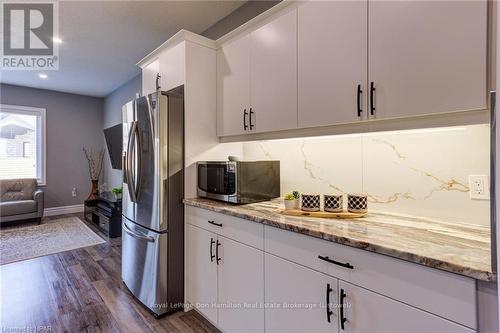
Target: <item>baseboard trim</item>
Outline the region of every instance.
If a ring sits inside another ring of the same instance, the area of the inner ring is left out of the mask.
[[[67,214],[83,212],[84,208],[84,204],[80,204],[76,205],[64,206],[59,207],[55,207],[45,208],[44,211],[44,216],[51,216]]]

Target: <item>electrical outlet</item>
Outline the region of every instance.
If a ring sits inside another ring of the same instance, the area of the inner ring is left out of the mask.
[[[486,175],[469,175],[469,193],[471,199],[482,200],[490,200],[489,185],[489,177]]]
[[[71,193],[72,197],[76,197],[77,195],[77,190],[75,186],[74,188],[73,188]]]

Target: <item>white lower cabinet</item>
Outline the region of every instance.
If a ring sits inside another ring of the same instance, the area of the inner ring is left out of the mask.
[[[219,250],[219,256],[221,260],[218,267],[218,302],[220,306],[218,313],[218,318],[219,327],[222,331],[231,333],[244,332],[264,332],[264,308],[262,307],[264,300],[264,252],[221,236],[218,239],[220,245]]]
[[[215,250],[213,247],[216,240],[216,235],[203,229],[186,224],[186,278],[186,299],[201,313],[214,324],[217,323],[217,308],[214,306],[217,301],[217,265],[210,255],[211,249],[213,254]]]
[[[307,332],[392,333],[422,333],[426,332],[441,333],[462,333],[474,331],[463,326],[360,287],[266,253],[265,258],[265,292],[266,306],[265,333]]]
[[[186,301],[190,303],[203,315],[224,332],[232,333],[245,332],[264,332],[264,264],[263,251],[222,236],[190,224],[186,224]]]
[[[339,304],[343,304],[343,309],[339,321],[345,318],[344,324],[340,328],[340,332],[359,333],[387,333],[391,332],[420,333],[428,332],[439,333],[470,333],[474,331],[465,327],[423,311],[362,288],[340,280],[339,283]]]
[[[338,332],[338,313],[335,305],[338,299],[337,292],[338,280],[323,274],[269,254],[265,254],[265,292],[266,306],[265,333],[308,332],[320,333],[325,332]],[[327,309],[327,297],[331,304]]]
[[[462,277],[437,271],[439,275],[432,275],[428,268],[416,265],[408,266],[404,262],[373,254],[366,258],[369,253],[267,226],[265,230],[257,223],[198,208],[186,207],[186,301],[195,306],[198,311],[225,333],[250,332],[279,333],[283,332],[344,333],[458,333],[475,332],[475,294],[470,292],[468,283]],[[351,269],[318,259],[318,253],[353,265]],[[421,282],[401,273],[406,270],[418,277]],[[449,294],[457,295],[454,301]],[[392,265],[384,260],[395,261]]]

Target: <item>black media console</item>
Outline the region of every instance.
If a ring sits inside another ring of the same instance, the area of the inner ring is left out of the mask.
[[[95,225],[110,238],[121,237],[122,228],[121,223],[122,222],[121,199],[117,199],[113,193],[109,192],[102,192],[96,199],[84,200],[84,216],[86,221]]]

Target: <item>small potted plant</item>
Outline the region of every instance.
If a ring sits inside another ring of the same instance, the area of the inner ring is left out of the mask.
[[[116,187],[112,189],[112,192],[115,196],[117,200],[120,200],[122,197],[122,188],[120,187]]]
[[[285,195],[284,199],[285,209],[287,210],[294,209],[298,209],[299,207],[299,201],[300,195],[298,191],[294,191],[291,193],[289,193]]]

